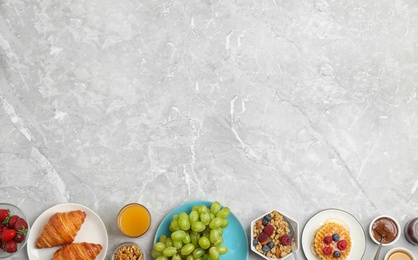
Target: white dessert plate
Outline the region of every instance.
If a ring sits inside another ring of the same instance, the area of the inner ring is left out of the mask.
[[[347,212],[342,210],[336,209],[327,209],[321,211],[317,213],[309,219],[304,228],[302,232],[301,243],[303,251],[305,255],[308,260],[317,260],[313,252],[312,243],[316,230],[320,227],[329,219],[337,219],[343,222],[347,225],[350,230],[351,237],[352,243],[352,248],[347,260],[355,260],[362,259],[365,251],[365,247],[366,243],[364,230],[360,224],[354,216]]]
[[[41,214],[35,221],[32,226],[27,242],[27,252],[30,260],[39,260],[52,259],[53,253],[62,247],[47,248],[45,249],[36,249],[35,244],[36,240],[40,234],[44,226],[52,215],[58,212],[66,212],[76,210],[81,210],[86,212],[86,218],[74,241],[74,242],[86,242],[99,244],[103,247],[100,253],[96,258],[98,260],[104,260],[105,258],[108,246],[108,237],[106,227],[98,215],[90,209],[82,205],[73,203],[66,203],[62,204],[59,204],[48,209]]]

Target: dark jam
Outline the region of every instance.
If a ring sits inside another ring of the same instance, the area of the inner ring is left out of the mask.
[[[382,243],[384,244],[388,244],[395,240],[399,232],[396,224],[392,219],[385,217],[383,217],[378,219],[373,223],[372,228],[373,232],[373,236],[378,242],[381,240],[382,236],[384,237]]]
[[[418,246],[418,218],[415,218],[411,220],[405,225],[405,236],[408,241],[412,244],[416,246]]]

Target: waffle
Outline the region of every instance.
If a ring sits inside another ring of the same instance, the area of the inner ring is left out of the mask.
[[[334,251],[339,251],[340,255],[339,260],[343,260],[347,258],[351,250],[352,245],[351,241],[350,232],[348,228],[342,223],[338,223],[337,221],[329,220],[320,227],[315,233],[313,244],[313,248],[314,252],[319,259],[324,260],[333,260],[337,259],[333,255]],[[337,244],[338,241],[333,241],[329,244],[324,243],[324,238],[328,236],[332,236],[334,234],[338,234],[340,237],[340,241],[345,239],[347,247],[343,250],[338,249]],[[332,253],[328,255],[325,255],[324,251],[323,251],[325,247],[329,247],[332,249]]]

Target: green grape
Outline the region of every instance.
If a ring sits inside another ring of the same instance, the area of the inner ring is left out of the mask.
[[[218,217],[216,217],[210,221],[209,226],[212,229],[216,229],[220,227],[221,227],[222,223],[222,218]]]
[[[188,255],[190,256],[187,256],[186,260],[194,260],[194,259],[192,255]]]
[[[162,255],[162,252],[159,252],[154,249],[151,251],[151,255],[154,259]]]
[[[196,232],[201,232],[205,230],[206,226],[203,222],[197,221],[195,223],[194,221],[191,225],[191,229]]]
[[[210,218],[210,220],[214,219],[216,217],[215,214],[214,215],[211,211],[209,214]]]
[[[221,236],[218,230],[216,229],[214,229],[210,231],[209,239],[211,243],[214,243],[218,241],[221,237]]]
[[[221,208],[221,204],[218,202],[216,201],[212,203],[210,208],[210,212],[215,215],[216,215],[216,214]]]
[[[222,208],[219,212],[218,210],[218,213],[216,215],[216,217],[224,218],[225,219],[229,216],[230,212],[230,209],[227,207]]]
[[[185,212],[181,212],[179,215],[179,219],[182,218],[188,218],[188,214]]]
[[[227,219],[222,219],[221,229],[222,228],[226,228],[227,227],[229,223]]]
[[[191,211],[197,211],[198,209],[198,205],[194,205],[194,207],[193,205]]]
[[[207,212],[208,210],[208,208],[203,204],[202,204],[198,207],[197,211],[199,211],[197,212],[201,214],[203,212]]]
[[[171,239],[174,241],[182,241],[186,236],[186,232],[182,230],[176,230],[178,231],[174,231],[171,235]]]
[[[190,223],[188,217],[184,218],[185,217],[180,217],[178,221],[178,224],[180,228],[181,229],[186,231],[190,229]]]
[[[219,254],[220,254],[222,255],[227,253],[228,249],[226,246],[220,245],[221,246],[217,246],[217,247]]]
[[[198,243],[200,247],[204,249],[208,249],[210,246],[210,241],[208,237],[204,236],[203,236],[199,238]]]
[[[174,240],[173,242],[173,246],[178,249],[179,249],[183,246],[183,242],[181,241]]]
[[[173,240],[171,238],[167,238],[165,242],[166,247],[172,247],[173,245]]]
[[[181,260],[181,257],[177,254],[176,254],[170,259],[173,260]]]
[[[166,248],[165,243],[161,242],[158,242],[154,244],[154,249],[159,252],[164,252],[162,251]]]
[[[191,223],[195,222],[199,220],[199,213],[196,211],[192,211],[189,215],[189,219],[190,223]]]
[[[175,231],[180,230],[180,228],[178,224],[178,220],[172,220],[169,227],[170,231],[174,232]]]
[[[162,255],[158,257],[157,256],[156,260],[167,260],[169,259],[165,256]]]
[[[213,260],[217,260],[219,259],[220,255],[217,248],[215,247],[211,247],[209,250],[209,254],[211,259]]]
[[[161,235],[159,238],[159,242],[161,242],[165,243],[167,237],[165,235]]]
[[[217,246],[221,245],[224,241],[224,240],[221,236],[220,239],[215,242],[214,243],[215,246]]]
[[[196,259],[202,257],[205,252],[205,250],[199,247],[197,247],[193,252],[193,257]]]
[[[189,244],[191,240],[190,234],[188,233],[186,233],[186,235],[184,239],[182,240],[183,244]]]
[[[184,245],[181,249],[181,254],[184,256],[191,254],[195,248],[195,245],[191,244],[188,244]]]
[[[173,214],[172,220],[178,220],[179,216],[180,215],[175,214],[174,216]]]
[[[193,233],[190,233],[190,240],[192,241],[190,241],[192,244],[196,246],[198,243],[198,239],[200,238],[200,234],[195,232],[191,232]]]
[[[209,260],[209,255],[205,253],[202,257],[202,260]]]
[[[200,221],[206,225],[208,225],[211,220],[210,215],[208,212],[202,212],[200,215]]]
[[[177,253],[177,249],[174,247],[166,247],[163,252],[163,255],[167,257],[171,257],[175,255]]]

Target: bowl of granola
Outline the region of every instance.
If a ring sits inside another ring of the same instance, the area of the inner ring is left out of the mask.
[[[139,245],[133,242],[125,242],[120,244],[115,248],[115,249],[112,256],[112,260],[145,260],[145,254],[143,250],[141,249]]]
[[[285,259],[287,258],[299,250],[299,225],[297,221],[279,211],[274,209],[263,214],[255,219],[251,223],[251,235],[250,240],[251,250],[265,259],[271,260],[272,259]],[[294,238],[292,239],[290,235],[292,226],[294,230]],[[293,243],[293,253],[291,243]]]

